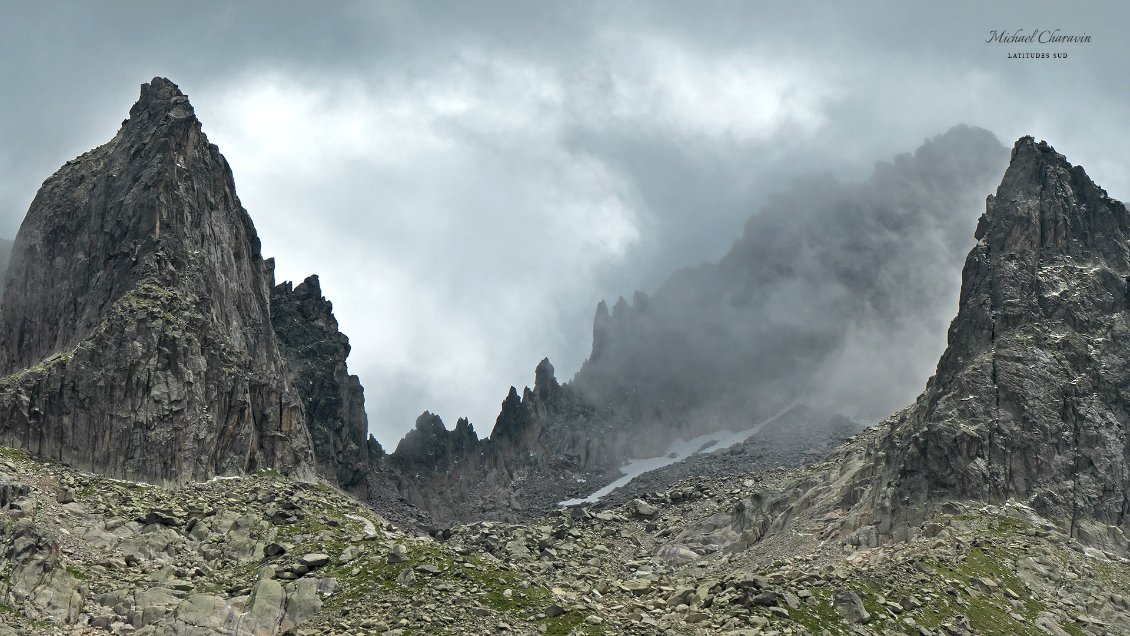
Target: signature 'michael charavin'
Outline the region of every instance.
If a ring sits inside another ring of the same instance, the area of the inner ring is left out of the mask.
[[[1016,43],[1040,43],[1044,44],[1053,43],[1088,43],[1092,40],[1091,36],[1085,33],[1080,35],[1062,35],[1060,29],[1048,30],[1040,30],[1034,29],[1028,33],[1019,29],[1014,31],[1000,30],[991,30],[985,43],[1003,43],[1007,44]]]

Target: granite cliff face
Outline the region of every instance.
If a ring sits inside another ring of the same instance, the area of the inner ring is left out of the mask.
[[[318,467],[323,474],[348,490],[363,489],[371,457],[378,458],[384,451],[369,434],[364,404],[364,391],[357,376],[349,374],[346,363],[350,348],[348,337],[340,331],[330,303],[322,294],[319,279],[315,274],[296,286],[288,281],[275,286],[271,294],[271,319],[280,349],[289,369],[291,381],[301,397]]]
[[[893,506],[906,508],[943,495],[1001,501],[1015,496],[1046,516],[1072,524],[1085,517],[1123,528],[1130,522],[1130,305],[1130,213],[1089,178],[1082,167],[1074,166],[1047,144],[1026,136],[1015,144],[1010,167],[977,226],[977,243],[966,259],[959,312],[950,329],[949,344],[925,393],[895,424],[888,445],[896,487],[890,496]]]
[[[185,481],[268,468],[301,475],[312,468],[312,447],[299,398],[291,383],[271,325],[272,263],[263,260],[254,226],[239,201],[227,161],[207,139],[185,95],[170,80],[157,78],[142,87],[141,96],[113,140],[67,163],[44,183],[25,217],[13,247],[0,321],[0,437],[5,443],[79,467],[121,477],[159,481]]]

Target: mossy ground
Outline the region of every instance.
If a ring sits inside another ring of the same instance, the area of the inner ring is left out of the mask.
[[[1003,547],[1008,541],[1037,536],[1037,530],[1029,523],[1011,516],[976,514],[954,516],[951,520],[966,528],[965,538],[972,542],[950,558],[926,557],[913,563],[917,570],[928,575],[927,582],[921,588],[903,589],[897,582],[875,575],[882,573],[868,568],[857,570],[855,578],[843,582],[842,586],[857,593],[872,618],[868,628],[882,631],[884,622],[893,621],[892,627],[910,616],[917,625],[934,631],[963,615],[975,633],[991,636],[1034,636],[1046,633],[1036,625],[1036,618],[1049,610],[1049,605],[1036,596],[1017,572],[1016,554]],[[799,607],[788,609],[789,618],[814,633],[837,635],[854,633],[832,607],[832,587],[818,585],[810,588],[813,597]],[[1095,577],[1112,583],[1124,584],[1125,569],[1116,563],[1097,561],[1094,566]],[[904,607],[898,615],[886,608],[881,600],[901,600],[911,594],[929,600],[918,608]],[[1060,622],[1064,631],[1075,636],[1082,636],[1086,633],[1076,623]],[[1058,559],[1071,558],[1043,545],[1042,553]],[[777,618],[774,623],[787,624]]]

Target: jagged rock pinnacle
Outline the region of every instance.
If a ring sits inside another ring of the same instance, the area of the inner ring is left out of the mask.
[[[941,495],[1001,500],[1016,496],[1044,514],[1073,524],[1082,516],[1113,524],[1122,523],[1130,491],[1130,437],[1121,423],[1130,406],[1123,388],[1130,383],[1130,354],[1123,345],[1130,337],[1130,217],[1124,205],[1111,199],[1086,174],[1047,144],[1024,136],[1014,146],[1011,163],[978,226],[978,240],[965,263],[959,311],[949,331],[949,344],[925,393],[894,427],[885,452],[894,459],[897,495],[878,497],[915,506]]]
[[[534,390],[537,395],[544,397],[549,396],[559,385],[555,377],[554,368],[546,356],[537,366],[535,370],[535,385]]]
[[[16,238],[0,322],[0,371],[11,375],[0,386],[0,434],[23,448],[87,469],[124,477],[163,481],[181,481],[271,467],[286,472],[305,472],[312,465],[311,444],[301,404],[290,382],[271,325],[269,301],[274,267],[263,259],[253,223],[236,196],[233,176],[218,148],[208,143],[185,95],[168,79],[157,78],[143,86],[126,122],[111,141],[68,162],[45,182],[33,201]]]
[[[160,77],[155,77],[148,83],[142,84],[139,100],[130,108],[130,119],[159,118],[167,115],[171,118],[178,120],[190,118],[195,118],[194,110],[187,97],[176,84],[166,78]]]
[[[319,276],[311,275],[296,287],[288,281],[275,286],[271,293],[271,322],[293,382],[304,404],[307,426],[311,434],[317,463],[322,473],[346,489],[358,491],[365,486],[370,461],[383,453],[378,444],[368,441],[368,426],[363,389],[358,377],[349,373],[346,362],[350,351],[349,338],[339,330],[332,303],[323,296]]]

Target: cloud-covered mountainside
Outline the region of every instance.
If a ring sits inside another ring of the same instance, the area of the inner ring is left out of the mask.
[[[226,162],[206,139],[186,97],[167,79],[147,84],[124,127],[111,142],[70,162],[47,181],[30,210],[15,244],[2,313],[0,355],[8,374],[0,384],[1,432],[11,444],[97,471],[162,480],[183,480],[267,466],[302,472],[309,468],[414,523],[444,523],[462,518],[521,518],[611,482],[625,458],[663,455],[671,442],[725,429],[738,431],[802,405],[744,443],[751,461],[796,463],[846,435],[843,413],[866,421],[911,401],[943,346],[944,320],[956,302],[959,264],[982,201],[1004,168],[1007,152],[988,131],[960,126],[885,165],[859,185],[818,177],[796,184],[750,218],[743,236],[720,262],[677,273],[654,294],[596,311],[592,354],[572,383],[560,384],[548,359],[537,365],[533,389],[509,390],[489,439],[479,439],[466,419],[449,432],[437,416],[425,413],[391,455],[367,436],[363,388],[345,366],[350,347],[316,278],[272,288],[274,262],[262,259],[252,222],[239,203]]]
[[[489,441],[476,442],[467,422],[450,432],[428,413],[392,455],[398,490],[415,505],[441,517],[490,513],[505,516],[548,504],[568,489],[573,495],[607,479],[625,458],[662,455],[673,440],[725,429],[742,430],[798,404],[807,404],[805,437],[826,442],[845,433],[838,412],[871,422],[911,401],[924,384],[944,344],[946,320],[956,305],[961,262],[985,199],[1004,170],[1009,153],[990,132],[961,125],[925,143],[918,151],[878,165],[865,183],[844,184],[823,176],[799,182],[749,219],[743,236],[720,262],[677,272],[651,297],[638,292],[632,302],[617,301],[610,312],[603,301],[596,311],[592,354],[572,382],[559,386],[547,361],[539,365],[534,389],[508,395]],[[445,449],[443,462],[433,462],[425,449]],[[773,455],[776,446],[763,436],[761,453]],[[795,462],[797,454],[791,451],[778,458]]]
[[[945,325],[956,304],[961,261],[970,244],[970,230],[1007,161],[1007,150],[988,131],[961,126],[925,143],[917,151],[877,165],[869,181],[844,185],[828,177],[815,177],[798,183],[749,219],[743,236],[720,262],[676,273],[651,298],[638,293],[631,304],[618,300],[610,313],[602,303],[595,318],[593,352],[573,384],[595,400],[636,412],[639,420],[693,432],[720,427],[744,428],[794,402],[804,401],[874,421],[910,401],[919,392],[944,344]]]

